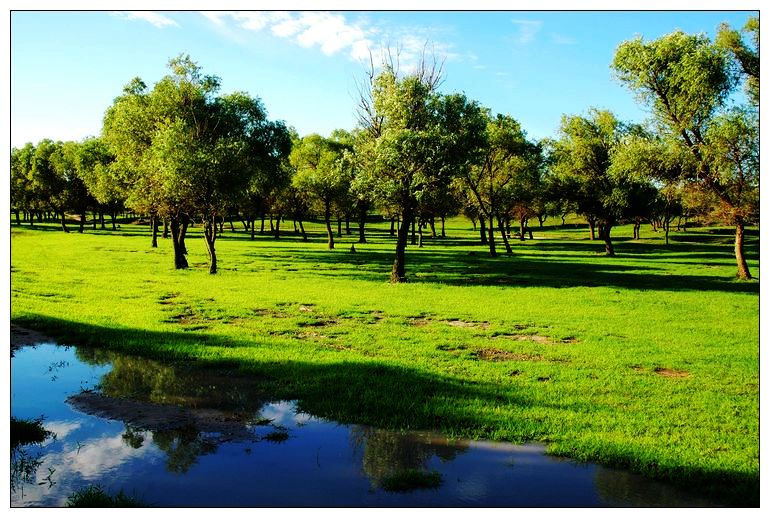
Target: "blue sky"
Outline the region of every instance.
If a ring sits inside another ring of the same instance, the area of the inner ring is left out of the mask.
[[[408,69],[426,41],[430,41],[437,55],[445,57],[443,92],[460,91],[496,112],[509,114],[518,119],[531,137],[553,136],[562,114],[584,113],[591,106],[613,110],[622,120],[641,121],[647,116],[629,92],[612,79],[609,66],[615,49],[621,42],[639,35],[650,40],[677,29],[713,36],[720,21],[741,28],[751,11],[607,12],[468,11],[456,12],[213,12],[172,11],[150,12],[16,12],[11,13],[11,146],[47,139],[76,140],[99,133],[104,112],[129,80],[137,75],[151,85],[165,74],[168,58],[187,52],[206,72],[222,78],[222,92],[242,90],[262,99],[272,119],[284,120],[302,135],[315,132],[327,135],[335,128],[351,129],[355,126],[356,80],[362,79],[369,48],[377,55],[382,45],[401,46],[402,69]]]

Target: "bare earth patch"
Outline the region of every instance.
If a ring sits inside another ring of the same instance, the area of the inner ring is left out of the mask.
[[[682,378],[691,376],[688,371],[678,370],[660,367],[656,367],[653,371],[657,374],[664,377],[669,377]]]
[[[464,321],[457,319],[443,321],[448,325],[455,327],[464,328],[474,328],[489,329],[489,322],[474,322]]]
[[[524,353],[515,353],[493,348],[484,348],[486,349],[481,349],[476,352],[476,357],[481,360],[488,361],[541,361],[543,358],[539,355],[532,355]]]

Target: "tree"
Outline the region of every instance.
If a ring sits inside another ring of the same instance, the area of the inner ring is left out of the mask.
[[[606,255],[611,256],[616,255],[611,239],[611,230],[627,213],[637,183],[627,169],[620,167],[612,167],[614,157],[628,136],[639,129],[622,123],[610,112],[605,110],[591,109],[587,116],[563,116],[560,130],[560,139],[554,144],[555,172],[569,200],[575,204],[578,213],[585,216],[591,226],[598,224],[599,238],[604,240]]]
[[[384,63],[380,74],[371,75],[369,96],[362,96],[359,117],[369,143],[367,169],[373,177],[377,197],[381,205],[396,207],[400,214],[400,224],[397,236],[396,253],[391,274],[391,283],[406,282],[405,253],[409,229],[414,222],[420,201],[431,189],[449,185],[451,177],[462,172],[473,160],[473,151],[478,148],[483,130],[480,106],[460,94],[442,95],[437,92],[441,70],[435,60],[431,66],[424,62],[412,74],[400,76],[391,63]]]
[[[720,25],[716,39],[716,45],[730,53],[739,69],[746,79],[745,89],[748,96],[753,105],[759,107],[759,79],[760,71],[759,48],[759,18],[750,16],[740,33],[725,23]],[[751,47],[744,42],[742,33],[747,34],[750,39]]]
[[[325,138],[317,134],[311,134],[299,140],[292,151],[289,159],[296,171],[291,184],[301,192],[305,193],[318,202],[321,207],[327,232],[328,248],[334,249],[334,239],[331,224],[331,216],[333,204],[346,193],[350,184],[351,169],[348,161],[342,159],[346,146],[330,139]]]
[[[106,211],[112,216],[112,226],[115,231],[115,216],[123,208],[129,188],[125,180],[119,173],[119,169],[112,166],[115,159],[106,142],[100,138],[87,138],[80,143],[76,163],[78,174],[97,203],[97,209],[101,215]]]
[[[10,201],[12,209],[15,215],[17,225],[21,225],[20,211],[30,212],[30,225],[33,221],[31,211],[33,200],[33,195],[30,176],[35,152],[35,146],[31,143],[27,143],[23,148],[12,148],[11,152],[10,179]]]
[[[161,79],[149,93],[141,80],[135,79],[124,90],[124,95],[117,99],[105,117],[105,136],[117,158],[116,163],[134,177],[132,192],[128,202],[169,219],[174,249],[175,268],[188,267],[184,237],[191,218],[196,217],[202,221],[205,241],[210,260],[210,274],[217,271],[216,241],[218,220],[243,193],[257,170],[286,156],[289,149],[288,132],[282,122],[269,122],[260,100],[240,92],[218,97],[220,78],[202,74],[200,67],[187,56],[180,56],[169,61],[170,74]]]
[[[731,71],[732,62],[727,52],[703,35],[689,35],[678,31],[647,43],[640,38],[624,42],[618,48],[612,65],[620,81],[636,93],[642,102],[652,107],[653,115],[661,128],[692,156],[696,165],[691,178],[700,182],[718,198],[726,222],[735,226],[735,252],[738,279],[751,279],[744,255],[744,226],[755,219],[758,193],[758,163],[754,158],[758,153],[758,118],[754,110],[728,108],[728,101],[737,83]]]

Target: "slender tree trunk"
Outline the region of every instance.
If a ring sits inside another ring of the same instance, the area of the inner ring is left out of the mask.
[[[260,234],[263,234],[265,229],[265,214],[263,211],[261,214],[261,223]]]
[[[599,237],[604,241],[606,254],[608,256],[615,256],[614,248],[611,239],[610,235],[611,229],[613,225],[607,222],[602,222],[599,227]]]
[[[491,257],[497,257],[497,253],[496,248],[494,234],[494,215],[488,213],[488,242],[490,254]]]
[[[351,234],[350,223],[350,215],[346,213],[345,216],[345,231],[346,235],[350,235]]]
[[[671,220],[670,219],[666,219],[664,223],[665,237],[665,244],[669,246],[669,236]]]
[[[324,213],[325,223],[327,231],[327,236],[328,246],[329,250],[334,248],[334,239],[332,230],[331,225],[331,219],[330,202],[325,202],[325,209]]]
[[[486,227],[485,220],[483,216],[479,215],[479,222],[480,242],[483,246],[484,245],[488,244],[487,236],[486,231],[487,233]]]
[[[111,217],[112,229],[114,232],[117,228],[116,227],[116,213],[113,209],[113,211],[111,211]]]
[[[418,247],[421,248],[423,247],[423,227],[425,226],[423,221],[418,221],[417,227],[418,229]]]
[[[512,254],[512,249],[509,242],[505,231],[504,222],[502,218],[498,217],[498,225],[506,251],[506,254]]]
[[[337,219],[337,236],[340,237],[342,236],[342,220],[340,216],[338,216]]]
[[[186,213],[181,216],[181,229],[179,237],[180,248],[183,254],[187,255],[188,251],[187,251],[185,242],[188,226],[191,226],[191,222],[189,217]]]
[[[596,222],[593,218],[589,218],[588,220],[590,232],[590,240],[595,240],[595,226]]]
[[[539,228],[542,230],[544,226],[544,222],[547,218],[547,215],[537,215],[538,220],[539,224]]]
[[[520,229],[520,233],[519,240],[524,242],[525,238],[525,234],[526,218],[522,217],[519,218]]]
[[[21,226],[20,211],[21,210],[16,209],[14,210],[16,223],[17,226]]]
[[[477,231],[477,222],[476,218],[470,217],[469,218],[472,224],[472,229],[474,232]]]
[[[275,240],[280,238],[280,226],[281,220],[283,216],[279,211],[275,220],[274,236]]]
[[[297,219],[295,216],[293,219],[293,225],[295,234],[299,234],[299,230],[297,224]]]
[[[412,218],[411,227],[411,244],[413,245],[417,244],[416,225],[416,218],[414,217]]]
[[[566,221],[566,213],[565,213],[561,215],[562,227],[566,224],[565,219]]]
[[[446,237],[445,228],[445,217],[443,216],[441,216],[441,237],[444,238]]]
[[[526,229],[530,240],[534,240],[533,235],[531,228],[528,223],[528,219],[526,220],[525,221],[525,227]]]
[[[366,243],[365,230],[366,217],[368,212],[364,206],[359,209],[359,238],[358,243]]]
[[[271,213],[269,216],[269,218],[270,232],[273,233],[274,231],[273,217]]]
[[[255,240],[255,226],[256,218],[251,218],[250,221],[250,238],[252,241]]]
[[[168,218],[163,218],[163,229],[162,238],[166,240],[169,236],[169,225]]]
[[[62,230],[66,233],[70,233],[66,225],[65,216],[65,214],[63,210],[59,212],[60,216]]]
[[[399,283],[408,281],[405,274],[405,249],[406,249],[410,226],[412,226],[414,216],[411,208],[404,208],[403,215],[398,230],[396,252],[396,256],[393,265],[390,279],[391,283]]]
[[[158,223],[157,216],[151,214],[150,218],[150,222],[152,230],[152,239],[151,248],[157,248],[158,244],[157,238],[158,234]]]
[[[390,221],[390,236],[394,236],[395,234],[395,218],[391,218]]]
[[[752,278],[744,254],[744,223],[741,221],[736,224],[735,243],[735,255],[738,269],[737,270],[737,278],[743,280],[748,280]]]
[[[188,263],[185,256],[186,255],[186,251],[182,242],[182,233],[180,221],[179,217],[171,217],[170,228],[174,253],[174,265],[176,269],[183,269],[188,268]]]
[[[435,225],[434,217],[432,215],[429,220],[429,224],[431,229],[431,236],[432,238],[436,238],[437,236],[436,232]]]
[[[309,239],[308,238],[303,225],[303,223],[301,217],[298,221],[303,241],[307,241]]]
[[[204,236],[210,261],[210,265],[209,274],[217,274],[217,258],[215,248],[215,243],[217,232],[217,223],[216,218],[212,216],[213,217],[204,217]]]
[[[233,219],[232,215],[229,215],[228,220],[229,218],[229,222],[231,229],[232,232],[235,232],[235,228],[233,223]]]

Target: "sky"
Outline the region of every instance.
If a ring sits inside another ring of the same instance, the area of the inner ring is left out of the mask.
[[[262,100],[271,119],[283,120],[303,135],[314,133],[328,135],[336,128],[352,129],[356,123],[357,84],[365,78],[371,50],[376,61],[383,48],[399,48],[400,69],[407,72],[427,45],[444,63],[443,93],[461,92],[497,113],[509,114],[519,121],[532,139],[554,136],[563,114],[583,114],[591,107],[611,109],[622,120],[641,122],[649,115],[635,100],[633,94],[614,79],[609,66],[619,43],[640,36],[649,41],[678,29],[691,33],[705,33],[712,37],[721,21],[739,29],[754,11],[472,11],[466,3],[461,11],[249,11],[10,11],[10,145],[16,147],[45,138],[56,140],[79,140],[99,133],[104,112],[132,78],[138,76],[151,86],[167,73],[168,59],[186,53],[207,73],[221,77],[221,92],[243,91]]]

